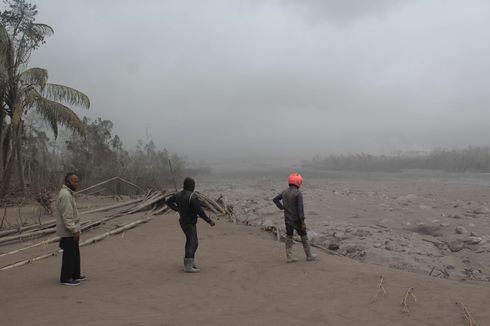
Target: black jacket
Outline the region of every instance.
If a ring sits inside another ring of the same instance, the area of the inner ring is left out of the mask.
[[[196,224],[198,216],[205,220],[207,223],[211,223],[211,219],[205,213],[197,196],[197,194],[192,191],[188,190],[183,190],[171,196],[166,200],[166,204],[172,209],[179,212],[180,218],[179,220],[180,224]]]
[[[298,223],[303,223],[304,219],[304,214],[303,197],[301,191],[296,187],[290,184],[290,187],[279,194],[273,199],[273,201],[279,209],[284,210],[285,223],[291,225],[295,225]]]

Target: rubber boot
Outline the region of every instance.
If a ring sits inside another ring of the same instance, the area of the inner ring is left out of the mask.
[[[317,256],[314,254],[312,254],[310,244],[307,236],[301,236],[301,239],[306,256],[306,260],[309,261],[313,261],[315,260]]]
[[[293,263],[298,261],[298,259],[294,257],[292,253],[293,241],[292,237],[287,237],[285,244],[286,248],[287,263]]]
[[[196,273],[200,272],[200,270],[194,267],[194,259],[192,258],[184,258],[184,272],[189,273]]]

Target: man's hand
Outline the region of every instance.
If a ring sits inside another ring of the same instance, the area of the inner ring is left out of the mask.
[[[73,237],[74,239],[74,241],[79,242],[80,240],[80,232],[76,232]]]
[[[213,226],[212,227],[216,225],[216,224],[212,219],[209,224],[211,225],[209,226]]]

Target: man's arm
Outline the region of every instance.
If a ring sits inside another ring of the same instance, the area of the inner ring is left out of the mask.
[[[302,227],[304,229],[306,229],[305,219],[304,212],[303,196],[301,192],[299,192],[297,198],[297,213],[301,221]]]
[[[167,198],[167,200],[165,202],[168,207],[175,211],[179,211],[179,207],[177,203],[176,202],[176,194],[174,194]]]
[[[274,196],[273,201],[277,207],[281,210],[284,210],[284,206],[283,206],[281,201],[282,199],[282,193],[278,194],[275,198]]]
[[[207,215],[203,209],[199,200],[197,196],[195,195],[191,195],[192,197],[190,201],[192,206],[196,211],[199,217],[200,217],[213,227],[215,224],[215,222],[210,218]]]

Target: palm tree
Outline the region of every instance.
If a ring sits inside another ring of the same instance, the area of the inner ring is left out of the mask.
[[[0,14],[0,40],[2,44],[0,56],[0,63],[7,62],[7,79],[4,85],[4,95],[0,102],[1,116],[0,145],[3,151],[3,186],[0,193],[4,195],[8,192],[15,159],[16,157],[21,189],[24,190],[24,183],[22,157],[21,153],[25,116],[31,110],[37,111],[41,117],[47,121],[56,137],[58,133],[58,126],[62,125],[83,135],[84,131],[82,122],[69,106],[79,106],[87,109],[91,106],[87,96],[79,91],[66,86],[47,83],[48,77],[47,70],[39,68],[26,69],[31,53],[41,45],[46,37],[53,34],[53,29],[47,25],[33,22],[37,13],[36,6],[28,3],[24,0],[8,0],[10,8]]]
[[[56,139],[58,132],[58,126],[60,125],[72,130],[80,135],[84,135],[84,125],[77,115],[69,106],[77,106],[88,109],[90,106],[89,98],[81,92],[72,88],[62,85],[47,83],[48,78],[48,74],[47,70],[39,68],[31,68],[21,73],[17,79],[17,83],[8,85],[10,91],[7,95],[7,102],[12,104],[10,113],[11,125],[11,149],[7,158],[4,173],[4,194],[7,192],[13,168],[14,157],[17,157],[17,165],[20,182],[21,190],[24,190],[24,183],[22,156],[21,152],[24,128],[24,119],[30,110],[35,110],[42,118],[48,122]],[[10,94],[15,94],[15,98],[9,98]]]

